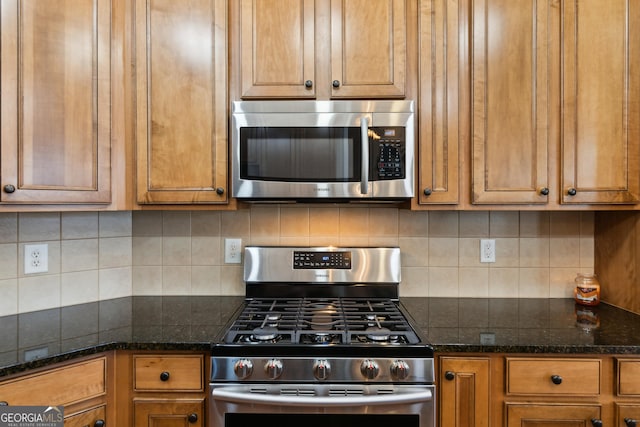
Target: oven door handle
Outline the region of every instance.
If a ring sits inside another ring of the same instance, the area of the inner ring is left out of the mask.
[[[222,388],[217,388],[212,391],[212,396],[214,400],[251,404],[277,405],[282,406],[316,406],[335,407],[371,405],[408,404],[425,402],[433,399],[432,389],[417,389],[415,391],[393,394],[385,394],[369,396],[337,396],[333,397],[321,396],[302,396],[280,395],[257,394],[244,391],[238,391]]]

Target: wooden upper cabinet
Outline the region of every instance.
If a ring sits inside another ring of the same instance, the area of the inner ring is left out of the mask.
[[[340,98],[364,97],[369,98],[405,97],[407,19],[405,0],[331,0],[331,98]]]
[[[473,2],[471,21],[472,40],[471,53],[472,68],[471,95],[472,134],[471,138],[472,156],[472,204],[546,204],[548,200],[547,190],[551,185],[548,170],[549,143],[550,77],[550,58],[549,23],[553,1],[517,2],[510,0],[478,0]]]
[[[171,204],[224,203],[228,201],[227,175],[226,14],[226,0],[195,0],[187,2],[171,0],[136,0],[135,22],[136,34],[136,107],[137,203],[164,203]]]
[[[314,31],[315,19],[314,0],[240,0],[240,19],[241,74],[241,95],[245,98],[257,97],[262,98],[315,98],[315,50]]]
[[[2,0],[0,15],[0,68],[2,93],[0,108],[1,124],[0,203],[110,203],[111,197],[111,0],[78,0],[71,2],[60,0]]]
[[[626,0],[586,1],[569,0],[562,3],[562,99],[562,203],[637,203],[640,199],[640,31],[640,3]]]
[[[257,98],[399,98],[405,97],[407,27],[406,0],[240,0],[239,9],[234,9],[239,51],[239,96],[246,99]]]
[[[419,86],[420,93],[419,174],[418,202],[422,204],[438,203],[443,204],[455,204],[459,202],[459,135],[461,130],[459,120],[460,73],[459,60],[459,41],[464,38],[459,34],[459,5],[457,0],[421,0],[419,8],[420,73]]]

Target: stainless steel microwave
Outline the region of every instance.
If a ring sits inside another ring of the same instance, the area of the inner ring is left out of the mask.
[[[384,101],[241,101],[233,103],[231,131],[232,193],[235,198],[251,201],[402,201],[414,196],[414,101]]]

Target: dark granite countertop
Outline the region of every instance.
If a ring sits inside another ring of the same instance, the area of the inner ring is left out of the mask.
[[[208,351],[242,301],[244,297],[196,296],[137,296],[0,317],[0,377],[81,356],[117,349],[140,350],[189,350]],[[401,298],[402,303],[431,342],[437,352],[457,352],[603,354],[640,354],[640,316],[605,304],[592,309],[581,308],[568,299]]]

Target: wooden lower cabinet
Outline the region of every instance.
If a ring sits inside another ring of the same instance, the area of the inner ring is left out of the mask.
[[[472,358],[450,357],[441,357],[439,361],[439,371],[438,380],[440,385],[439,390],[439,419],[441,427],[455,427],[490,426],[490,359],[484,357]]]
[[[511,403],[506,403],[506,427],[590,427],[596,425],[594,420],[601,420],[601,407],[598,405],[591,405],[565,404],[561,403],[555,404],[545,404],[533,403],[529,404]]]
[[[438,427],[582,427],[640,427],[640,359],[634,355],[559,354],[449,353],[436,355],[437,379]]]
[[[198,427],[206,425],[207,379],[209,370],[205,353],[184,351],[174,352],[122,351],[117,354],[116,365],[119,373],[116,386],[118,395],[117,404],[116,424],[134,427]]]
[[[616,404],[615,419],[615,427],[635,427],[640,425],[640,402],[632,404]]]
[[[105,353],[96,357],[82,359],[72,362],[57,364],[44,369],[6,379],[0,382],[0,400],[10,405],[21,406],[64,406],[65,427],[95,427],[108,426],[114,409],[113,400],[113,393],[109,393],[113,380],[112,353]]]
[[[134,413],[135,427],[182,427],[187,426],[200,427],[204,426],[204,398],[197,399],[138,399],[134,400]]]

